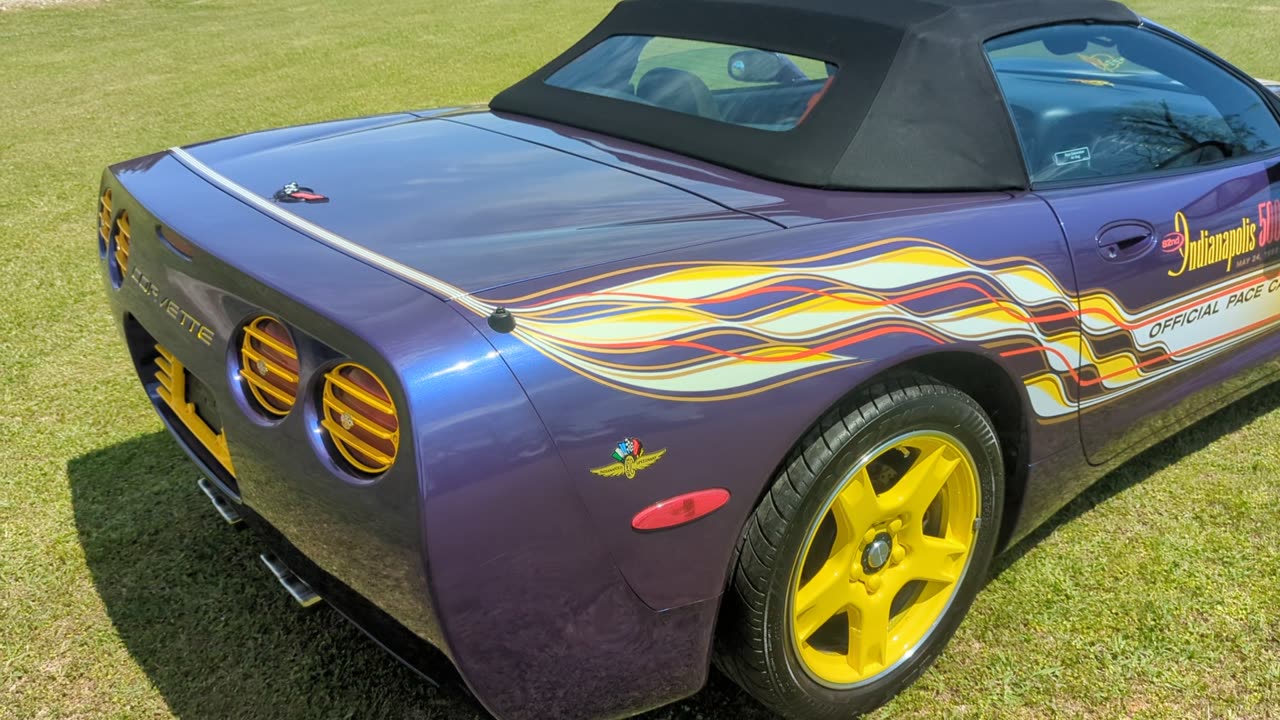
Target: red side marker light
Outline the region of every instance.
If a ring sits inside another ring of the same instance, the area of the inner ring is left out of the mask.
[[[730,493],[726,489],[714,488],[681,495],[655,503],[639,512],[632,520],[633,529],[643,532],[660,530],[678,526],[691,522],[712,513],[726,504],[730,498]]]

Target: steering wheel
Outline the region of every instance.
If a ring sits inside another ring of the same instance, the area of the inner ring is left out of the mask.
[[[1224,142],[1215,140],[1197,142],[1193,145],[1158,163],[1155,167],[1156,170],[1162,170],[1172,166],[1176,163],[1195,154],[1210,148],[1216,149],[1221,153],[1222,159],[1230,157],[1232,152],[1231,146]]]

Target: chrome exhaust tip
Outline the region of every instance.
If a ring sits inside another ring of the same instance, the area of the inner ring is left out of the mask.
[[[270,553],[260,554],[260,559],[294,600],[302,607],[310,607],[322,601],[321,597],[304,581],[295,574],[281,561]]]
[[[209,479],[201,477],[198,481],[199,488],[209,499],[217,513],[229,524],[233,526],[240,525],[244,520],[232,501],[210,483]]]

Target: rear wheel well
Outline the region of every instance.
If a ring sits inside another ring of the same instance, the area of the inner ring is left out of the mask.
[[[977,354],[965,352],[942,352],[919,357],[892,367],[866,380],[850,390],[846,397],[887,378],[914,373],[928,376],[956,388],[975,400],[991,419],[999,438],[1005,471],[1005,489],[1000,532],[997,537],[997,553],[1006,546],[1015,528],[1024,498],[1030,452],[1022,390],[1011,376],[994,361]],[[768,494],[772,483],[785,468],[783,463],[776,468],[762,488],[752,507],[758,506]],[[819,421],[815,422],[795,440],[797,447]],[[843,402],[842,398],[824,410],[823,415]]]
[[[998,538],[999,547],[1004,547],[1012,533],[1023,501],[1029,455],[1028,436],[1021,390],[1005,370],[993,361],[979,355],[961,352],[946,352],[921,357],[894,368],[889,374],[904,371],[914,371],[933,377],[964,392],[980,404],[995,425],[1002,449],[1005,471],[1005,502],[1002,515],[1002,524]]]
[[[981,587],[1005,528],[996,521],[1005,504],[1004,459],[1021,460],[1021,395],[1014,381],[991,361],[948,354],[895,366],[871,378],[824,412],[787,455],[736,544],[716,630],[715,662],[723,671],[772,708],[789,715],[834,718],[867,712],[883,703],[917,677],[940,652]],[[888,623],[895,610],[916,603],[918,592],[898,606],[917,560],[905,559],[925,546],[931,512],[943,498],[968,498],[968,505],[946,534],[969,555],[976,571],[955,574],[946,604],[929,610],[917,645],[890,657]],[[872,643],[855,652],[851,640],[877,628],[884,635],[880,660],[855,672],[851,686],[848,673],[825,674],[806,661],[804,645],[822,637],[809,658],[846,654],[850,657],[877,647]],[[949,460],[948,470],[938,471],[942,450],[928,451],[929,439],[969,455],[967,479],[954,473],[964,459]],[[932,478],[928,497],[920,487],[905,487],[897,498],[887,489],[912,476]],[[882,585],[878,573],[898,561],[905,564],[888,572],[897,584],[877,602],[871,598]],[[810,602],[796,615],[792,607],[811,586],[830,601]],[[828,547],[810,564],[810,542]],[[879,624],[862,609],[878,605],[882,611]],[[886,559],[868,560],[876,542]],[[985,526],[968,525],[978,518],[990,518]],[[849,583],[864,583],[860,596]],[[916,499],[903,503],[902,492]],[[898,545],[899,531],[908,539]],[[857,605],[857,615],[845,611]]]

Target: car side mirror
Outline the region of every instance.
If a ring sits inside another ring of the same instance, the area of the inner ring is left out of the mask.
[[[772,82],[777,81],[783,73],[785,67],[782,58],[775,53],[758,50],[745,50],[734,53],[730,58],[728,64],[728,75],[736,81],[757,83]]]

